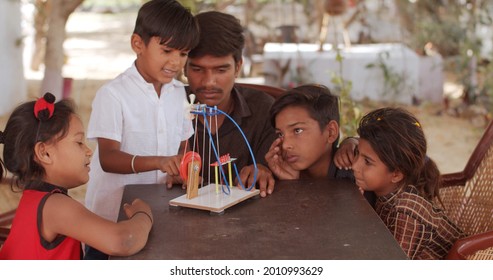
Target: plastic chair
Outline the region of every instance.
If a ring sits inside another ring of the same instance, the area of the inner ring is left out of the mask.
[[[493,144],[493,123],[491,121],[462,172],[446,174],[442,175],[443,185],[440,190],[440,194],[447,216],[461,228],[467,237],[458,240],[449,252],[447,259],[493,259]]]
[[[13,219],[15,215],[16,209],[0,214],[0,247],[2,246],[5,241],[7,237],[10,232],[10,228],[9,227],[12,223]]]
[[[12,223],[13,219],[15,215],[16,209],[14,209],[0,214],[0,247],[2,246],[10,232],[10,226]],[[10,185],[11,183],[12,185],[12,178],[10,177],[5,177],[7,178],[3,178],[2,183]]]
[[[280,96],[284,94],[286,90],[282,88],[266,85],[256,84],[240,83],[236,83],[236,85],[243,87],[252,88],[257,90],[262,91],[270,95],[275,99],[279,98]]]

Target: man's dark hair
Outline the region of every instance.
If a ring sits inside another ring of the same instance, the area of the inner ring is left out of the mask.
[[[231,15],[215,11],[210,11],[208,12],[199,13],[196,17],[200,30],[200,37],[199,44],[189,52],[189,57],[192,58],[202,57],[206,55],[209,55],[217,57],[222,57],[232,54],[236,64],[242,59],[242,51],[245,45],[244,30],[238,19]]]

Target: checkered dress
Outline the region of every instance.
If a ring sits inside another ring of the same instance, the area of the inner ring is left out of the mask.
[[[375,207],[377,213],[386,225],[410,259],[443,259],[447,254],[453,244],[458,238],[463,237],[462,231],[448,219],[442,211],[420,195],[415,186],[408,186],[382,197],[378,197]]]

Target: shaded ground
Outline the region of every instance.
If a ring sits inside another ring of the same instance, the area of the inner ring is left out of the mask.
[[[86,128],[90,113],[92,100],[96,91],[103,83],[121,73],[132,63],[134,56],[130,48],[129,38],[133,28],[135,17],[135,13],[128,13],[115,15],[104,14],[77,13],[71,16],[67,26],[67,34],[68,38],[65,44],[67,56],[67,63],[64,69],[64,76],[74,78],[71,96],[78,105],[79,111]],[[442,173],[461,171],[464,167],[468,159],[484,130],[484,126],[473,125],[469,119],[457,118],[444,113],[436,114],[443,111],[441,104],[407,107],[420,119],[428,140],[428,155],[435,160]],[[19,195],[11,192],[9,187],[5,185],[0,185],[0,213],[16,207]],[[26,76],[28,80],[29,96],[33,97],[37,95],[42,72],[32,72],[27,70]],[[69,191],[75,199],[82,201],[85,194],[85,186]],[[4,128],[8,116],[0,116],[0,131]]]

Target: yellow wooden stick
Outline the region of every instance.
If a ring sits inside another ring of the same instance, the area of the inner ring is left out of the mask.
[[[233,187],[232,175],[231,160],[230,162],[229,160],[228,165],[229,179],[230,187]]]

